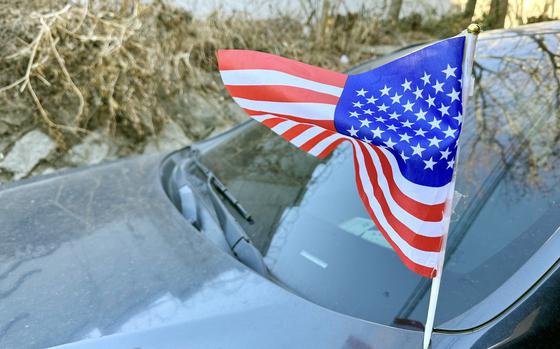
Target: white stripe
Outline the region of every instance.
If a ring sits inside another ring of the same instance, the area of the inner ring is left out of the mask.
[[[446,201],[447,196],[450,187],[450,183],[440,187],[432,187],[420,185],[412,182],[404,177],[400,171],[397,161],[391,152],[381,147],[378,147],[386,156],[391,166],[394,180],[396,184],[404,194],[416,201],[429,205],[440,204]]]
[[[263,115],[259,115],[249,116],[253,119],[259,122],[262,122],[271,118],[277,117],[269,114],[261,114]]]
[[[275,126],[271,129],[273,131],[279,135],[281,135],[289,129],[296,125],[301,124],[290,120],[286,120],[286,121],[280,123]]]
[[[271,113],[283,114],[307,119],[314,120],[333,120],[336,106],[322,103],[308,103],[286,102],[257,101],[248,99],[234,97],[234,99],[242,108]]]
[[[380,161],[375,151],[368,146],[366,148],[370,158],[371,158],[377,173],[377,182],[391,212],[395,217],[397,219],[417,234],[430,237],[439,237],[444,235],[444,228],[442,221],[436,222],[432,222],[424,221],[416,217],[405,210],[397,203],[395,201],[390,192],[388,183],[386,178],[383,174]],[[432,190],[442,190],[435,188]],[[365,153],[364,156],[368,156]]]
[[[325,131],[326,130],[320,127],[315,126],[306,130],[299,135],[295,137],[290,142],[298,147],[299,147],[314,137],[321,133]]]
[[[330,136],[329,136],[318,143],[312,148],[307,152],[312,155],[317,156],[331,144],[341,138],[345,137],[337,133],[334,134]]]
[[[332,95],[338,97],[342,94],[343,89],[339,87],[321,83],[314,81],[302,78],[289,74],[273,70],[255,69],[245,69],[243,70],[225,70],[220,72],[224,85],[246,86],[273,85],[291,86],[303,88]]]
[[[358,161],[358,174],[359,178],[369,202],[369,205],[373,211],[381,226],[385,230],[389,237],[410,260],[417,264],[432,268],[436,268],[440,253],[424,251],[414,248],[401,238],[388,223],[377,201],[373,196],[373,189],[368,177],[364,161],[363,155],[359,146],[355,144],[356,157]]]

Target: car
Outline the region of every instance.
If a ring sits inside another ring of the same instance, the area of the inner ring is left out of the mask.
[[[373,224],[358,195],[355,185],[350,146],[342,145],[324,160],[302,152],[257,122],[249,120],[226,132],[173,153],[134,157],[85,168],[71,169],[2,186],[0,197],[0,347],[24,349],[55,347],[63,349],[116,348],[421,348],[431,282],[406,268]],[[552,348],[560,345],[560,190],[559,184],[560,98],[560,22],[550,22],[480,34],[474,71],[475,79],[474,96],[465,112],[453,213],[431,348]],[[416,48],[412,47],[355,67],[351,73],[369,70]]]

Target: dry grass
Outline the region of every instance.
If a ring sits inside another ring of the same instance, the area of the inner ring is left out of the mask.
[[[282,55],[320,66],[336,69],[344,69],[339,56],[348,55],[350,65],[375,55],[370,46],[378,44],[403,43],[426,38],[420,34],[396,36],[383,30],[380,22],[354,14],[329,17],[319,33],[314,33],[312,28],[292,18],[257,20],[238,15],[227,17],[217,12],[204,19],[196,19],[187,11],[170,6],[160,0],[149,3],[123,0],[90,2],[85,6],[59,1],[32,0],[19,5],[0,1],[0,41],[2,45],[0,61],[0,124],[5,123],[4,132],[13,136],[35,127],[43,128],[56,140],[61,153],[93,130],[122,139],[128,152],[135,152],[146,138],[156,134],[166,119],[171,118],[183,126],[187,135],[194,139],[204,138],[215,128],[228,122],[226,114],[216,115],[216,121],[202,127],[192,127],[198,122],[189,111],[190,96],[194,93],[217,105],[219,110],[229,102],[216,72],[215,51],[220,48],[254,49]]]

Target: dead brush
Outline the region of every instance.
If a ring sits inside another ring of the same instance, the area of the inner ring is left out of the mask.
[[[0,90],[0,98],[23,104],[32,105],[37,112],[41,123],[57,141],[61,148],[91,130],[100,128],[112,134],[122,132],[134,138],[140,138],[153,133],[166,117],[158,99],[177,90],[182,80],[173,66],[176,62],[175,55],[169,55],[170,49],[174,51],[160,34],[160,14],[168,9],[162,4],[143,5],[139,2],[119,2],[111,3],[99,1],[82,6],[75,4],[68,4],[53,12],[29,11],[24,8],[10,10],[11,22],[2,36],[8,47],[0,61],[2,67],[0,80],[4,85]],[[174,28],[175,35],[182,28]]]
[[[256,19],[240,12],[226,16],[218,10],[206,18],[194,19],[191,13],[158,0],[150,2],[122,0],[79,2],[32,0],[17,4],[0,0],[0,105],[0,121],[10,125],[10,135],[36,127],[45,128],[57,142],[61,152],[94,130],[119,139],[126,149],[121,155],[141,151],[143,142],[149,137],[156,135],[166,120],[172,119],[182,126],[186,134],[194,140],[205,137],[214,130],[232,122],[225,113],[227,103],[231,103],[223,88],[216,68],[215,53],[218,48],[250,49],[270,52],[328,68],[340,70],[346,66],[339,59],[343,53],[354,63],[372,56],[371,44],[390,42],[372,18],[354,14],[330,18],[325,33],[315,36],[313,26],[292,17]],[[192,94],[199,94],[214,106],[212,124],[201,128],[191,126],[201,124],[185,106],[191,104]]]

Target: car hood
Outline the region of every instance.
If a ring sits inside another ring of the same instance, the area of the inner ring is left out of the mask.
[[[160,181],[160,155],[129,159],[85,169],[68,171],[4,187],[0,192],[0,223],[0,348],[39,348],[60,345],[71,348],[105,347],[131,348],[288,347],[297,346],[367,348],[367,343],[385,343],[383,347],[419,345],[422,333],[379,325],[342,315],[308,302],[255,273],[207,240],[184,219],[165,194]]]

